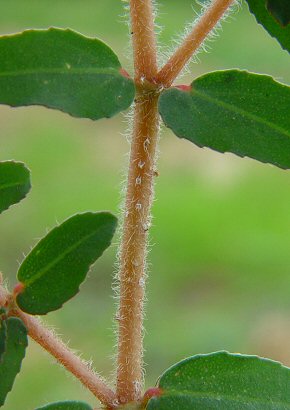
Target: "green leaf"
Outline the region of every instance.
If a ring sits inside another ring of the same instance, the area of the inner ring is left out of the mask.
[[[122,74],[120,62],[112,50],[100,40],[86,37],[68,29],[51,28],[47,30],[29,30],[17,34],[0,37],[0,103],[15,106],[42,105],[52,108],[61,110],[73,116],[89,118],[94,120],[105,117],[111,117],[119,112],[128,108],[132,103],[135,91],[133,81]]]
[[[63,401],[65,402],[60,402],[52,403],[40,408],[36,409],[37,410],[92,410],[92,407],[87,404],[83,402],[77,401]]]
[[[27,331],[24,325],[20,319],[16,318],[10,318],[5,321],[6,327],[6,347],[1,359],[0,364],[0,407],[4,404],[7,394],[11,391],[15,378],[20,370],[22,361],[25,355],[25,351],[28,344],[27,335]]]
[[[5,352],[6,348],[7,332],[6,322],[4,320],[0,320],[0,364],[1,366],[2,357]]]
[[[278,22],[278,23],[284,27],[286,27],[290,22],[290,4],[289,0],[267,0],[266,5],[266,6],[268,10]]]
[[[251,12],[255,17],[258,23],[262,25],[271,36],[277,39],[280,44],[282,48],[290,52],[290,26],[286,23],[289,22],[289,5],[285,5],[290,0],[285,0],[284,5],[281,3],[281,0],[272,0],[268,2],[268,7],[273,11],[269,12],[266,7],[266,0],[246,0],[248,4],[249,8]],[[275,8],[273,8],[273,4],[276,4]],[[281,7],[285,7],[283,12]],[[284,23],[281,26],[281,20]]]
[[[147,410],[223,410],[285,410],[290,409],[290,369],[283,366],[279,363],[266,359],[262,359],[256,356],[247,356],[231,354],[223,351],[206,355],[197,355],[182,361],[169,369],[161,376],[158,385],[163,391],[163,395],[152,398],[148,403]]]
[[[12,205],[22,200],[26,196],[29,191],[31,187],[29,170],[25,166],[22,162],[6,161],[4,162],[0,162],[0,213],[7,209]]]
[[[187,139],[200,147],[208,147],[219,152],[231,152],[242,157],[246,156],[266,163],[270,163],[284,169],[290,169],[290,117],[289,113],[290,101],[290,88],[275,81],[271,77],[262,75],[252,74],[245,71],[229,70],[210,73],[196,79],[187,90],[183,85],[182,89],[172,88],[162,93],[159,103],[159,110],[164,122],[178,137]]]
[[[63,223],[52,230],[37,244],[21,265],[18,272],[18,279],[23,285],[23,289],[16,297],[17,304],[22,310],[31,314],[45,314],[59,308],[79,291],[79,285],[83,282],[90,267],[102,254],[110,244],[115,231],[117,220],[113,215],[107,212],[93,213],[78,214],[68,219]]]

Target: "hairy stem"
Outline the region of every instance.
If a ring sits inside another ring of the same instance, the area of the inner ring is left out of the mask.
[[[6,289],[2,286],[3,282],[3,279],[1,271],[0,273],[0,307],[5,307],[8,302],[10,296]]]
[[[184,41],[171,57],[165,65],[158,73],[155,81],[165,87],[169,87],[182,70],[186,64],[200,46],[219,20],[220,20],[226,11],[235,0],[213,0],[211,5],[199,20],[192,30],[185,39]]]
[[[117,406],[117,398],[115,394],[95,372],[83,361],[77,356],[57,337],[53,331],[43,326],[43,325],[38,319],[19,310],[16,306],[12,295],[8,293],[4,287],[0,285],[0,306],[6,306],[9,310],[9,316],[19,317],[25,325],[28,331],[29,336],[39,344],[70,372],[77,378],[79,379],[84,386],[92,392],[94,396],[100,400],[107,408],[112,409]]]
[[[152,200],[156,144],[157,140],[158,128],[157,95],[142,93],[137,96],[135,106],[133,135],[132,140],[128,181],[122,242],[120,253],[120,304],[118,317],[119,321],[119,340],[118,363],[117,393],[121,403],[140,400],[143,383],[143,376],[142,371],[143,361],[143,313],[146,261],[146,248],[148,231],[150,224],[150,209]]]
[[[158,133],[158,125],[157,96],[144,93],[138,96],[135,104],[134,125],[131,149],[129,173],[122,241],[120,252],[120,303],[118,316],[119,324],[118,359],[117,392],[120,403],[126,403],[132,401],[138,401],[141,397],[143,382],[143,309],[146,272],[146,251],[148,231],[150,224],[150,211],[153,193],[153,182],[155,171],[155,156]]]
[[[119,275],[120,289],[119,310],[117,316],[119,322],[118,335],[117,384],[117,395],[120,403],[126,403],[140,400],[143,386],[143,312],[146,271],[146,252],[148,231],[150,223],[150,210],[152,201],[156,146],[158,135],[159,117],[157,107],[158,96],[154,89],[152,82],[157,73],[156,43],[154,31],[154,14],[151,0],[130,0],[131,29],[133,46],[135,75],[135,79],[137,87],[137,95],[135,100],[133,134],[132,132],[131,146],[123,228],[120,249],[120,266]]]
[[[143,79],[145,79],[151,83],[157,72],[156,43],[154,28],[154,18],[152,2],[151,0],[130,0],[131,31],[133,48],[134,62],[135,78],[137,82]]]

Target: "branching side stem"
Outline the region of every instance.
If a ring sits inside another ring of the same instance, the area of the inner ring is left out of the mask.
[[[115,394],[106,384],[99,375],[98,375],[83,361],[69,349],[53,331],[43,326],[43,324],[36,318],[21,311],[16,307],[12,295],[8,293],[6,289],[2,286],[0,286],[0,306],[4,306],[8,307],[9,316],[19,317],[25,325],[28,331],[29,336],[39,344],[80,381],[86,388],[92,392],[94,396],[98,399],[109,409],[116,407],[117,402],[117,398]]]
[[[146,251],[148,231],[150,223],[150,212],[153,196],[153,186],[156,150],[159,122],[158,107],[158,95],[157,88],[169,87],[187,62],[234,0],[214,0],[212,5],[203,16],[181,46],[159,73],[157,73],[156,43],[154,31],[154,16],[152,6],[152,0],[130,0],[130,9],[134,57],[135,77],[137,88],[137,95],[134,111],[134,124],[131,145],[124,220],[120,251],[120,268],[119,272],[120,290],[120,303],[117,318],[119,322],[118,342],[117,395],[120,403],[126,403],[140,400],[143,386],[143,315],[144,293],[146,274]]]
[[[148,232],[150,225],[150,210],[152,205],[155,170],[155,163],[159,124],[158,103],[158,88],[169,87],[192,56],[234,0],[215,0],[185,40],[161,70],[157,74],[156,41],[154,31],[154,16],[152,0],[130,0],[130,9],[134,57],[135,77],[137,91],[134,110],[134,122],[132,135],[123,229],[120,250],[120,302],[117,317],[119,322],[118,345],[117,395],[112,391],[99,376],[95,373],[58,338],[52,331],[44,327],[39,320],[15,308],[11,309],[9,315],[21,318],[28,330],[29,335],[69,371],[73,374],[109,409],[116,407],[118,403],[136,402],[141,400],[143,381],[143,312],[146,271],[146,252]],[[1,284],[2,279],[0,274],[0,306],[11,304],[12,297]]]
[[[198,49],[211,31],[223,16],[227,10],[235,0],[214,0],[211,5],[197,23],[181,45],[175,52],[164,66],[158,73],[156,77],[156,82],[164,87],[169,87],[176,78],[193,55]]]

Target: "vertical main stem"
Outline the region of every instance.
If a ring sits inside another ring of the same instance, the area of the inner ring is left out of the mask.
[[[127,403],[140,400],[143,386],[143,311],[146,274],[146,252],[148,231],[150,224],[150,210],[152,202],[155,161],[159,122],[159,116],[157,108],[158,96],[154,89],[153,81],[157,73],[156,41],[154,30],[154,16],[152,0],[130,0],[131,31],[134,60],[135,80],[137,88],[134,111],[134,119],[128,177],[123,228],[120,249],[120,268],[119,272],[120,290],[119,310],[117,317],[119,322],[118,337],[117,394],[120,403]]]
[[[154,31],[154,17],[153,8],[151,0],[130,0],[131,30],[134,61],[135,78],[138,83],[143,78],[152,83],[157,72],[156,43]]]
[[[130,159],[130,165],[128,178],[122,242],[120,252],[120,302],[118,318],[119,326],[117,393],[120,403],[140,400],[143,384],[143,311],[146,271],[146,251],[148,231],[150,224],[150,211],[153,194],[153,183],[155,171],[155,161],[159,122],[157,107],[158,96],[153,92],[140,92],[137,96],[135,104],[134,121]]]

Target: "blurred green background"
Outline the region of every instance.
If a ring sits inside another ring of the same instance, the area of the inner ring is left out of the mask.
[[[290,173],[252,161],[197,148],[186,140],[180,140],[164,128],[162,133],[154,209],[154,224],[151,237],[145,344],[147,386],[154,384],[159,374],[171,364],[189,355],[223,349],[238,352],[264,355],[290,365]],[[59,112],[38,107],[16,109],[0,106],[1,160],[12,159],[24,161],[32,171],[33,189],[27,199],[3,214],[0,221],[0,267],[11,287],[15,282],[15,272],[24,255],[47,230],[74,213],[89,210],[110,210],[117,214],[125,178],[128,148],[125,117],[120,115],[111,120],[93,122],[72,118]],[[44,320],[87,360],[93,360],[97,369],[106,377],[111,377],[113,370],[115,300],[111,289],[117,243],[96,264],[80,294],[60,311],[48,315]],[[33,27],[44,28],[49,26],[70,27],[87,35],[98,36],[112,46],[118,54],[124,67],[132,73],[128,47],[128,29],[124,15],[124,2],[115,0],[8,0],[0,3],[0,34],[10,33]],[[186,83],[195,76],[212,70],[237,67],[256,72],[271,74],[280,81],[290,84],[290,62],[287,54],[255,21],[244,4],[242,10],[234,13],[224,24],[217,40],[208,43],[208,52],[199,54],[197,63],[191,64],[191,74],[179,81]],[[36,345],[31,341],[22,371],[5,405],[5,410],[31,410],[50,401],[65,399],[83,399],[95,405],[93,397]],[[161,27],[160,40],[164,57],[173,47],[172,39],[194,15],[192,8],[193,0],[160,0],[158,22]]]

